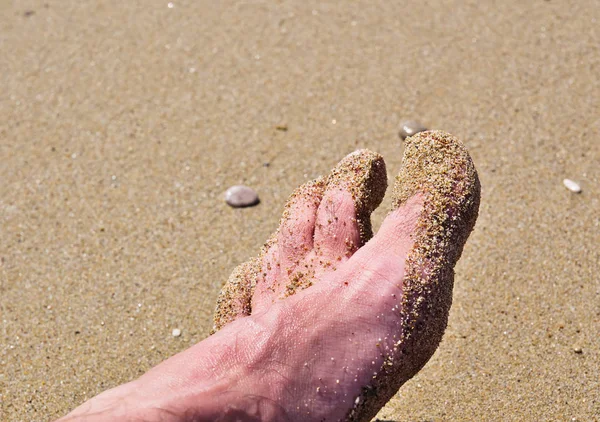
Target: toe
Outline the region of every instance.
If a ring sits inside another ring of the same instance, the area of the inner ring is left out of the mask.
[[[279,254],[279,260],[282,270],[289,273],[293,272],[299,263],[313,248],[313,242],[315,230],[315,223],[318,209],[322,200],[325,187],[325,182],[323,178],[319,178],[303,185],[293,193],[285,207],[280,224],[277,236],[277,242]]]
[[[261,266],[261,262],[259,258],[253,258],[248,261],[236,267],[223,287],[218,297],[214,317],[213,316],[214,324],[212,333],[217,331],[230,322],[240,317],[247,316],[251,314],[251,300],[253,291]]]
[[[419,225],[420,247],[423,253],[428,248],[427,256],[445,260],[446,264],[453,266],[458,261],[464,245],[474,226],[478,213],[480,194],[480,186],[476,170],[469,154],[462,142],[455,137],[443,131],[425,131],[407,139],[403,161],[403,167],[396,179],[393,192],[393,206],[394,210],[414,196],[420,194],[424,196],[424,212],[420,218]]]
[[[329,176],[326,191],[317,212],[314,242],[317,255],[326,259],[343,260],[350,256],[371,238],[372,234],[370,215],[381,203],[387,187],[387,178],[385,164],[382,157],[378,154],[368,150],[358,150],[345,157],[333,170]]]
[[[479,207],[480,187],[475,167],[465,147],[456,137],[441,131],[427,131],[408,138],[405,148],[402,168],[396,180],[393,193],[394,209],[385,220],[377,237],[392,250],[402,250],[411,245],[409,249],[401,254],[406,257],[404,279],[402,283],[403,298],[401,303],[406,333],[410,333],[416,326],[426,326],[427,335],[413,336],[413,340],[425,338],[432,354],[443,333],[452,299],[453,269],[474,226]],[[408,225],[416,228],[407,233],[407,214],[414,221]]]
[[[325,182],[320,178],[302,185],[294,192],[286,204],[278,231],[267,241],[258,257],[251,259],[235,268],[222,290],[218,298],[214,318],[213,333],[235,319],[249,315],[254,311],[267,307],[278,296],[284,281],[288,277],[282,276],[282,269],[292,270],[296,264],[313,248],[313,238],[316,213],[325,189]]]
[[[328,188],[320,205],[316,218],[316,224],[314,237],[315,249],[315,259],[320,267],[326,269],[339,262],[347,260],[362,245],[359,225],[356,216],[356,206],[351,194],[348,189],[336,185]]]
[[[303,262],[305,257],[312,251],[317,210],[322,199],[325,188],[325,182],[323,178],[318,178],[299,187],[291,196],[285,206],[278,230],[265,245],[261,256],[262,266],[258,276],[256,286],[251,303],[253,312],[259,312],[269,307],[278,298],[284,295],[290,284],[290,276],[295,275],[295,284],[302,288],[304,283],[310,283],[310,278],[307,273],[298,272],[298,266]]]
[[[384,369],[372,387],[377,389],[382,403],[393,395],[401,385],[417,373],[434,353],[444,333],[452,300],[454,273],[453,269],[474,226],[479,206],[480,188],[476,170],[464,145],[452,135],[439,131],[426,131],[407,138],[402,169],[396,180],[393,195],[394,209],[386,218],[372,245],[379,250],[371,255],[381,258],[371,260],[369,266],[386,259],[395,262],[400,258],[404,261],[399,308],[399,326],[397,341],[389,358],[395,363]],[[364,407],[356,412],[366,417],[375,414],[380,405],[373,400],[363,400]]]

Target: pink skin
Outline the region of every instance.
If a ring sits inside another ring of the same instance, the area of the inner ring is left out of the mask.
[[[269,309],[273,301],[286,296],[286,288],[291,278],[298,272],[306,272],[310,267],[314,272],[314,279],[319,280],[326,274],[333,271],[353,254],[360,243],[360,231],[353,218],[355,214],[355,207],[350,194],[337,186],[327,189],[318,205],[311,201],[310,197],[298,197],[296,202],[292,204],[291,211],[293,217],[283,223],[277,237],[277,243],[267,252],[263,265],[262,273],[267,276],[260,276],[252,301],[253,313]],[[355,245],[349,251],[347,244]],[[318,261],[330,263],[327,267]]]
[[[93,421],[98,420],[135,421],[274,420],[311,421],[344,419],[364,387],[370,384],[374,375],[382,365],[382,350],[390,350],[399,335],[400,323],[397,308],[402,294],[405,260],[413,244],[412,236],[424,202],[419,194],[388,215],[376,236],[352,255],[345,243],[349,239],[359,246],[359,232],[354,217],[354,203],[349,192],[336,188],[327,191],[319,206],[302,202],[293,207],[288,227],[282,227],[275,246],[265,259],[271,264],[264,282],[258,284],[252,300],[252,315],[235,320],[207,339],[165,361],[136,380],[105,392],[78,407],[61,421]],[[291,296],[283,298],[288,280],[287,267],[324,258],[336,263],[337,269],[315,267],[316,272],[314,285]]]

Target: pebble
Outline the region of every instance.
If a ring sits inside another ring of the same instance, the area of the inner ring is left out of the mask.
[[[415,135],[417,133],[422,132],[428,130],[423,125],[416,121],[410,120],[402,122],[401,127],[399,134],[400,138],[404,140],[408,137]]]
[[[173,337],[177,337],[181,336],[181,330],[177,328],[172,330],[172,335]]]
[[[255,205],[259,203],[259,199],[257,193],[252,189],[246,186],[242,185],[231,186],[226,192],[225,195],[225,200],[227,204],[235,208],[246,207]]]
[[[568,179],[564,179],[563,182],[564,186],[572,192],[576,193],[580,193],[582,190],[579,184],[572,180]]]
[[[578,346],[574,346],[573,349],[574,352],[578,354],[582,354],[583,352],[582,348]]]

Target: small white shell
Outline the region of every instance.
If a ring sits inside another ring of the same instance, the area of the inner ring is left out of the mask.
[[[572,180],[568,179],[564,179],[563,182],[564,186],[571,191],[575,193],[580,193],[582,190],[579,184]]]
[[[177,328],[172,330],[172,336],[175,337],[179,337],[181,334],[181,330]]]
[[[410,121],[405,121],[401,123],[401,128],[399,132],[399,137],[403,140],[420,132],[428,130],[422,124],[418,122],[413,120],[408,120]]]
[[[242,185],[231,186],[226,192],[225,195],[225,200],[227,203],[229,205],[236,208],[252,206],[259,203],[259,199],[257,193],[249,187]]]

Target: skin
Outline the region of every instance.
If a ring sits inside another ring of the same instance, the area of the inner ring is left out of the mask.
[[[154,368],[136,380],[105,392],[80,406],[60,421],[206,421],[223,420],[264,421],[272,420],[309,421],[370,420],[400,386],[420,370],[436,349],[445,328],[452,295],[453,269],[476,219],[479,202],[479,182],[467,152],[456,138],[442,132],[425,132],[408,139],[404,166],[394,188],[394,208],[371,241],[368,217],[383,197],[381,158],[365,149],[342,161],[327,178],[299,188],[286,205],[280,228],[265,245],[260,254],[235,270],[219,298],[215,318],[215,334]]]

